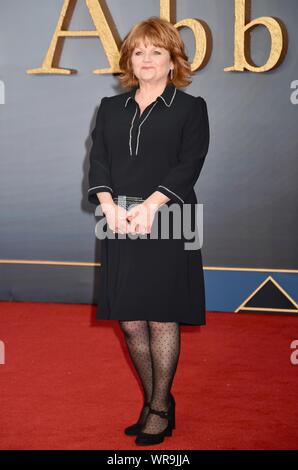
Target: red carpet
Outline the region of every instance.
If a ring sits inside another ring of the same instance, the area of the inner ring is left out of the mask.
[[[5,343],[6,361],[0,368],[1,403],[0,449],[184,449],[298,449],[298,408],[297,404],[298,366],[290,362],[290,343],[298,337],[298,319],[292,316],[273,315],[208,313],[206,327],[182,327],[181,355],[172,390],[176,399],[176,431],[159,446],[143,447],[134,446],[134,437],[123,435],[123,428],[136,420],[142,401],[142,395],[126,351],[122,333],[116,321],[94,321],[95,307],[77,305],[11,302],[0,302],[0,339]]]

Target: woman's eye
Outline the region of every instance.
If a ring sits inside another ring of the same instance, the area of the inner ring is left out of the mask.
[[[137,51],[136,53],[135,51],[135,55],[138,55],[143,53],[141,51]],[[159,51],[154,51],[154,53],[156,53],[160,55],[162,53]]]

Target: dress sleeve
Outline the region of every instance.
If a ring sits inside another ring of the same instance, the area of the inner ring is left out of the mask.
[[[193,188],[199,176],[208,151],[210,138],[209,121],[206,102],[203,97],[196,97],[183,127],[182,136],[182,141],[181,150],[179,154],[179,163],[174,165],[156,189],[180,205],[184,203],[188,195]]]
[[[90,164],[88,176],[89,183],[88,196],[89,202],[97,205],[100,203],[95,193],[102,192],[108,192],[113,193],[107,151],[104,140],[104,113],[105,103],[108,98],[107,97],[103,97],[97,112],[95,126],[91,134],[92,138],[92,143],[89,155],[89,160]]]

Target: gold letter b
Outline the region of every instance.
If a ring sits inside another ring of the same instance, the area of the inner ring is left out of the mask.
[[[283,26],[280,20],[269,17],[261,17],[249,22],[250,18],[251,3],[250,0],[235,0],[235,34],[234,57],[234,66],[228,67],[223,70],[228,71],[241,71],[248,70],[254,72],[264,72],[273,69],[281,60],[284,46],[283,33]],[[271,37],[271,48],[269,57],[265,65],[261,66],[256,66],[254,65],[250,55],[250,43],[248,35],[246,33],[259,25],[264,25],[268,30]]]

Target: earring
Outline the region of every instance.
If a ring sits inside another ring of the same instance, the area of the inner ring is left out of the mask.
[[[170,75],[172,81],[173,79],[173,69],[170,69]]]

